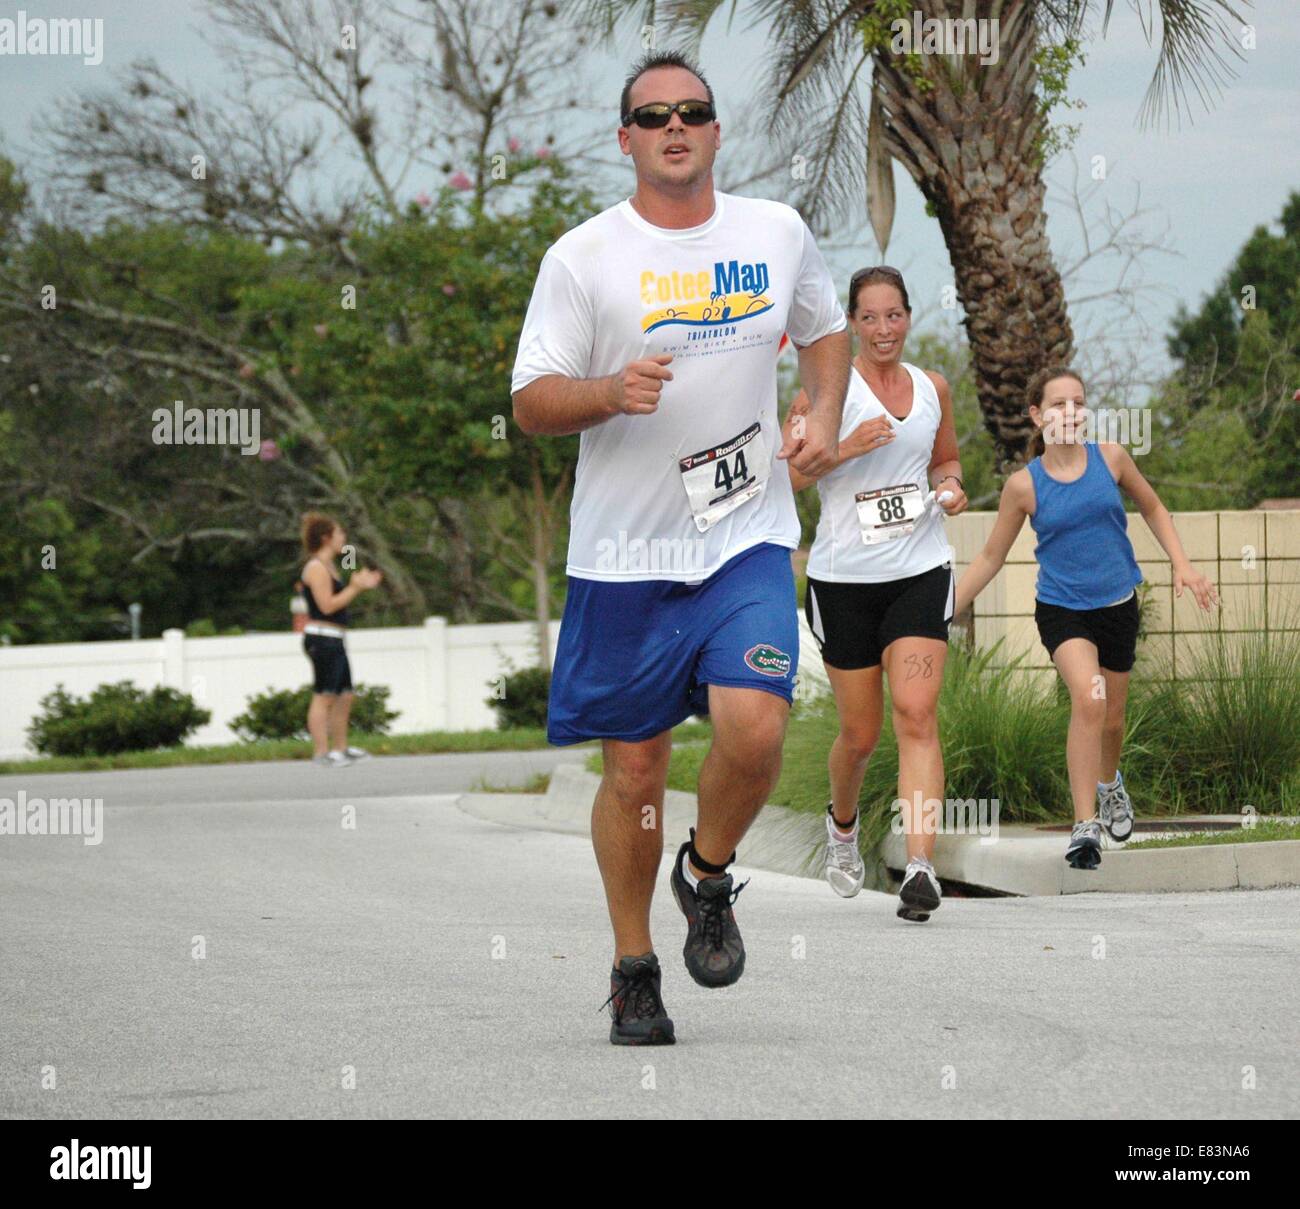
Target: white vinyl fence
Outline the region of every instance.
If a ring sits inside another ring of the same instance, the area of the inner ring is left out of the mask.
[[[43,697],[61,683],[69,693],[82,698],[102,683],[128,680],[146,690],[162,685],[191,693],[199,706],[212,712],[212,721],[191,735],[190,744],[207,745],[237,741],[226,723],[246,709],[248,697],[271,689],[295,689],[311,682],[311,665],[303,650],[303,635],[292,632],[224,637],[187,638],[181,630],[168,630],[161,639],[36,645],[0,648],[0,758],[31,756],[26,731]],[[487,702],[494,677],[538,663],[536,627],[528,622],[449,626],[444,618],[431,617],[421,626],[363,629],[350,632],[347,641],[354,684],[390,687],[389,708],[400,712],[392,733],[493,728],[497,719]],[[557,623],[552,626],[552,645],[559,634]]]

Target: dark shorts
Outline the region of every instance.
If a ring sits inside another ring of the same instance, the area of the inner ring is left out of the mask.
[[[312,663],[314,675],[313,689],[316,694],[339,694],[353,690],[348,657],[344,639],[312,634],[304,634],[304,650]]]
[[[842,670],[858,670],[881,665],[883,650],[897,639],[908,637],[930,638],[946,642],[954,605],[954,582],[950,563],[917,575],[881,583],[841,583],[809,579],[804,611],[810,628],[819,645],[825,665]]]
[[[1099,667],[1116,672],[1130,672],[1134,664],[1139,618],[1138,603],[1136,593],[1128,600],[1111,606],[1089,610],[1078,610],[1036,601],[1035,619],[1042,642],[1051,656],[1059,645],[1069,639],[1082,637],[1097,647]]]
[[[789,549],[765,542],[737,555],[696,586],[665,580],[601,581],[570,576],[554,666],[548,710],[548,742],[559,746],[599,738],[639,743],[677,725],[693,714],[708,713],[708,685],[759,689],[792,701],[798,656],[796,596]]]

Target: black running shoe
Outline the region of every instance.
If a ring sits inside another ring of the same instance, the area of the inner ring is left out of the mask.
[[[656,954],[650,953],[640,957],[624,957],[611,972],[611,995],[601,1007],[609,1006],[612,1018],[610,1041],[616,1045],[667,1045],[675,1042],[673,1021],[666,1014],[660,994],[661,972]]]
[[[682,861],[690,846],[689,841],[681,846],[672,870],[671,885],[676,899],[688,922],[688,932],[683,951],[687,971],[698,984],[708,987],[724,987],[735,983],[743,975],[746,951],[731,907],[748,881],[734,888],[731,874],[700,880],[698,890],[692,889],[681,872]]]
[[[1101,829],[1098,820],[1094,818],[1074,823],[1065,858],[1072,868],[1084,870],[1094,870],[1101,864]]]

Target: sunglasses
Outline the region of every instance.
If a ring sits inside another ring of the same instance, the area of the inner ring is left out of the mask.
[[[691,126],[701,126],[716,120],[715,110],[711,102],[698,100],[686,100],[675,103],[652,103],[640,106],[623,115],[621,124],[626,127],[634,124],[643,129],[665,128],[674,112],[679,114],[684,124]]]
[[[878,273],[902,281],[903,277],[900,271],[892,266],[884,265],[879,265],[860,269],[854,273],[850,281],[850,288],[851,292],[858,283],[867,277]]]

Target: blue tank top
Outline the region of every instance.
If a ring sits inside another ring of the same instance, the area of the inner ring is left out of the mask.
[[[1037,457],[1028,464],[1037,502],[1031,525],[1038,538],[1035,554],[1038,565],[1036,597],[1044,603],[1077,610],[1099,609],[1124,599],[1143,579],[1127,534],[1127,521],[1118,486],[1095,442],[1085,444],[1087,459],[1084,475],[1070,483],[1060,483],[1048,475]]]

